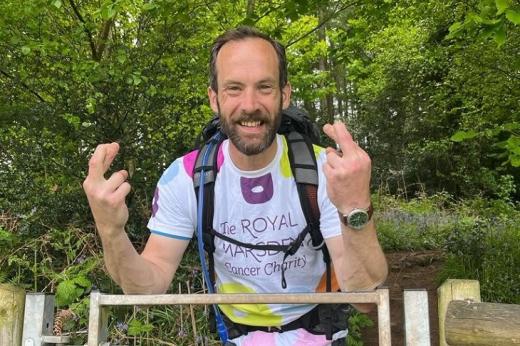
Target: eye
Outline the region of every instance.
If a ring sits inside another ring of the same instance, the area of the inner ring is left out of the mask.
[[[261,84],[259,87],[260,91],[263,93],[268,94],[272,92],[273,90],[273,86],[270,84]]]
[[[225,88],[225,89],[228,94],[233,95],[238,95],[241,91],[241,87],[237,85],[230,85]]]

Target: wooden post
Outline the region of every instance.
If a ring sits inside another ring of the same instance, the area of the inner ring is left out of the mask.
[[[456,346],[468,345],[477,346],[492,345],[497,346],[516,345],[520,345],[520,305],[491,303],[477,303],[469,301],[459,301],[450,302],[446,315],[446,323],[445,327],[446,335],[446,340],[449,345]]]
[[[25,294],[25,290],[8,284],[0,284],[0,345],[11,345],[16,346],[21,345],[22,337],[23,323]]]
[[[405,341],[406,346],[430,346],[429,306],[428,305],[428,292],[424,289],[405,289],[404,293],[405,336],[406,342]]]
[[[438,288],[438,302],[439,324],[439,346],[447,346],[446,338],[445,325],[446,314],[449,303],[453,300],[471,300],[475,302],[481,302],[480,291],[480,286],[478,280],[470,280],[448,279]]]

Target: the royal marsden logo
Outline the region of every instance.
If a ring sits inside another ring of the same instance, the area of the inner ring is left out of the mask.
[[[250,204],[259,204],[264,203],[270,200],[273,196],[273,182],[272,177],[270,173],[263,176],[254,178],[241,177],[240,179],[242,195],[243,195],[245,201]]]

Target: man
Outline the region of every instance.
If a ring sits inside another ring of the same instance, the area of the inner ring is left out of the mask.
[[[252,28],[242,27],[222,34],[215,42],[210,63],[211,81],[208,94],[211,107],[219,116],[223,130],[229,138],[220,146],[219,171],[215,185],[215,211],[213,226],[216,231],[246,243],[282,243],[297,236],[306,223],[299,202],[295,184],[288,164],[287,147],[284,137],[276,134],[281,118],[281,111],[290,105],[291,87],[287,80],[287,70],[284,49],[280,44]],[[98,146],[89,162],[89,171],[84,187],[103,245],[106,266],[113,279],[129,294],[166,293],[197,225],[196,199],[193,187],[192,174],[196,152],[190,153],[176,160],[164,173],[158,184],[153,203],[153,213],[148,225],[151,234],[144,250],[139,256],[124,230],[129,214],[124,200],[130,189],[125,170],[116,172],[107,179],[103,178],[119,149],[117,142]],[[371,205],[369,188],[371,165],[370,157],[353,141],[343,122],[324,125],[323,131],[339,146],[340,151],[330,148],[323,150],[315,148],[320,180],[318,191],[321,230],[332,259],[334,271],[341,291],[373,290],[386,279],[387,272],[386,260],[377,239],[373,221],[353,226],[343,217],[361,209],[367,211]],[[288,292],[315,292],[325,271],[321,253],[303,244],[286,266],[287,288],[281,288],[279,278],[283,254],[274,252],[243,249],[216,238],[215,265],[217,291],[226,293],[237,292],[259,293]],[[297,320],[312,309],[313,305],[273,305],[221,306],[228,321],[249,326],[282,326]],[[255,344],[298,345],[303,344],[322,345],[331,344],[323,335],[315,335],[301,328],[283,332],[253,331],[232,340],[236,345]],[[345,331],[334,334],[334,339],[345,338]],[[357,305],[363,311],[367,306]]]

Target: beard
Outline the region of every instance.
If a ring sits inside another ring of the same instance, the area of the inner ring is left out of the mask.
[[[280,102],[273,118],[268,115],[259,111],[254,113],[243,113],[236,119],[229,119],[231,118],[222,114],[219,103],[217,103],[219,114],[219,118],[222,132],[227,136],[232,143],[239,151],[245,155],[250,156],[259,154],[268,148],[273,143],[282,120],[282,101],[280,98]],[[261,123],[266,129],[260,141],[251,142],[239,135],[238,127],[241,122],[247,122],[249,121],[260,121]]]

